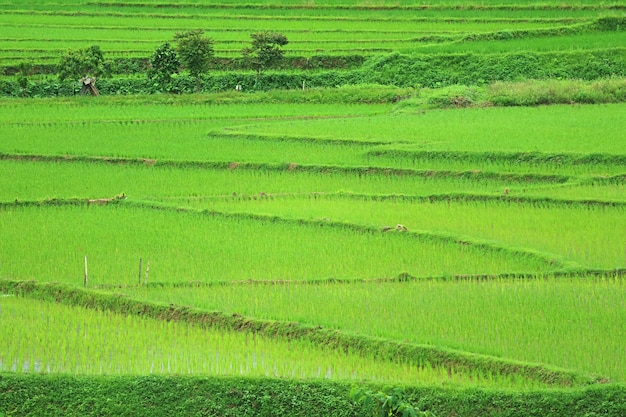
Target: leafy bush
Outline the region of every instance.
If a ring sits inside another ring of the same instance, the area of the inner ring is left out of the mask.
[[[350,400],[348,383],[337,381],[305,381],[265,378],[164,376],[104,376],[92,377],[61,375],[0,373],[0,415],[79,416],[152,416],[195,415],[233,417],[272,416],[314,417],[318,416],[357,417],[367,416],[372,410]],[[438,416],[476,417],[482,416],[501,417],[623,417],[626,413],[626,386],[605,384],[577,390],[555,390],[524,392],[514,392],[471,389],[439,389],[423,387],[405,387],[400,401],[431,412]],[[371,384],[366,390],[377,394],[382,388]]]
[[[171,81],[172,75],[178,73],[180,62],[174,49],[169,43],[165,43],[157,48],[150,59],[150,66],[147,74],[149,79],[157,82],[162,89],[166,89]]]
[[[615,76],[621,77],[626,76],[626,49],[557,53],[522,53],[483,55],[479,54],[439,55],[405,55],[397,53],[376,57],[365,62],[361,69],[358,82],[363,83],[375,83],[400,86],[420,86],[434,88],[457,84],[468,85],[483,85],[498,81],[518,81],[532,79],[543,79],[554,78],[590,80]]]
[[[396,387],[382,391],[375,392],[370,389],[362,388],[356,388],[351,391],[350,396],[356,403],[360,403],[376,417],[392,417],[396,416],[403,417],[434,417],[434,414],[425,411],[421,411],[410,404],[404,401],[404,392],[402,388]]]

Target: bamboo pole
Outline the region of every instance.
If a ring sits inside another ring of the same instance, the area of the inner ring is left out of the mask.
[[[142,258],[139,259],[138,281],[138,285],[141,285],[142,266]]]

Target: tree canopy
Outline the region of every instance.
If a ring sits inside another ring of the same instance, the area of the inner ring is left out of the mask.
[[[251,47],[242,49],[242,52],[259,74],[266,69],[276,65],[283,57],[285,51],[281,48],[289,43],[286,36],[280,33],[268,31],[251,33],[252,43]]]
[[[58,75],[60,80],[64,80],[69,78],[78,79],[85,77],[95,77],[106,76],[109,71],[109,67],[99,46],[95,45],[88,48],[76,50],[70,50],[62,57],[58,67]]]
[[[213,40],[204,36],[204,30],[192,30],[175,34],[175,39],[178,43],[176,50],[183,66],[189,71],[190,75],[196,79],[196,89],[200,90],[200,77],[207,72],[214,54]]]

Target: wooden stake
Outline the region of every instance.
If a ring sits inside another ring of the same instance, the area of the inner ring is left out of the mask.
[[[84,286],[87,287],[88,283],[88,260],[86,255],[84,258]]]
[[[145,276],[145,283],[147,286],[148,281],[150,265],[150,260],[148,260],[147,263],[146,271]]]
[[[142,266],[142,258],[140,258],[139,261],[139,265],[138,280],[138,284],[141,285]]]

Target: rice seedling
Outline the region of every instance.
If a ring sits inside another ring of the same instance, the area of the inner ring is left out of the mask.
[[[482,245],[466,245],[438,235],[385,234],[376,229],[370,229],[343,223],[285,221],[274,217],[227,216],[213,213],[187,212],[133,207],[120,203],[110,207],[94,205],[68,206],[36,206],[17,208],[3,208],[0,214],[0,233],[5,237],[0,243],[0,276],[15,279],[33,279],[82,285],[84,256],[89,256],[89,285],[133,284],[138,282],[137,267],[139,258],[150,259],[150,280],[160,282],[245,280],[250,279],[288,280],[300,279],[309,280],[332,277],[353,279],[391,277],[406,272],[418,276],[437,276],[445,274],[495,274],[505,272],[540,272],[562,267],[545,257],[532,253]]]
[[[197,95],[188,96],[158,97],[142,96],[138,98],[130,97],[101,97],[94,101],[83,97],[33,100],[8,99],[0,100],[0,106],[6,110],[0,117],[2,121],[8,125],[47,127],[57,124],[63,126],[75,124],[81,125],[100,124],[107,126],[124,125],[142,125],[161,122],[187,122],[210,121],[237,124],[239,118],[249,124],[248,119],[256,120],[261,119],[308,118],[317,117],[365,115],[381,113],[390,108],[389,104],[371,104],[363,105],[355,104],[343,105],[333,103],[331,97],[328,103],[292,103],[288,101],[281,103],[279,98],[275,99],[268,95],[247,96],[237,99],[225,94],[215,96]],[[299,98],[306,99],[308,92],[293,94]],[[251,102],[245,102],[249,96]],[[220,128],[225,125],[217,124]]]
[[[386,283],[375,282],[346,284],[226,285],[207,287],[137,287],[124,289],[122,293],[141,299],[166,302],[266,319],[307,323],[357,334],[365,334],[389,339],[447,347],[508,358],[549,364],[607,376],[616,381],[626,381],[623,347],[626,342],[626,297],[623,279],[607,276],[595,277],[589,276],[582,278],[543,278],[516,280],[421,281]]]
[[[450,42],[443,44],[435,44],[405,47],[404,52],[436,53],[477,53],[481,54],[494,53],[520,52],[529,50],[541,52],[581,50],[588,49],[618,48],[623,46],[623,33],[596,32],[594,33],[582,33],[564,36],[552,36],[531,38],[527,37],[516,39],[480,41],[470,42]]]
[[[0,332],[4,337],[0,339],[0,371],[110,375],[120,374],[235,375],[293,378],[387,381],[446,386],[493,386],[529,389],[540,387],[539,383],[515,377],[453,373],[449,375],[445,369],[412,366],[408,364],[380,361],[346,352],[326,350],[303,341],[293,340],[275,340],[258,335],[200,328],[182,323],[167,322],[130,315],[119,315],[101,311],[58,305],[40,301],[12,297],[0,299]]]
[[[415,105],[446,91],[429,91],[415,87],[377,94],[340,90],[218,95],[0,100],[0,278],[62,282],[143,300],[263,319],[296,322],[387,341],[425,344],[600,374],[625,383],[626,309],[623,278],[582,271],[625,268],[624,172],[625,104],[435,110]],[[522,4],[517,0],[486,0],[462,5],[452,0],[412,1],[376,2],[324,0],[221,1],[217,3],[149,0],[123,6],[79,0],[64,4],[13,0],[0,5],[0,58],[5,69],[27,58],[36,63],[56,63],[65,50],[98,43],[110,57],[144,58],[179,31],[203,27],[216,42],[217,57],[239,57],[251,33],[266,28],[284,32],[290,41],[286,52],[292,56],[371,54],[400,50],[424,53],[597,50],[621,48],[622,32],[590,32],[597,17],[621,15],[615,4],[552,0]],[[510,388],[518,391],[545,387],[517,376],[456,372],[326,349],[303,340],[285,340],[53,304],[0,295],[0,371],[87,374],[185,374],[323,378],[454,387]],[[562,88],[546,82],[540,85],[496,84],[479,91],[499,104],[539,104],[550,94],[565,104],[572,93],[589,100],[575,81]],[[503,41],[468,41],[506,30],[524,37]],[[129,198],[104,207],[101,199],[124,193]],[[525,279],[485,279],[499,274],[533,276]],[[584,278],[545,275],[572,270]],[[556,34],[552,37],[536,37],[544,28]],[[391,103],[412,96],[412,103]],[[479,274],[473,281],[457,276]]]
[[[341,222],[351,222],[381,228],[399,223],[411,230],[423,230],[448,233],[500,242],[507,245],[530,248],[572,261],[588,268],[602,268],[611,269],[623,267],[626,263],[626,237],[618,231],[626,230],[626,205],[612,207],[601,204],[552,203],[544,201],[512,202],[504,200],[462,201],[451,201],[447,199],[426,202],[399,198],[381,200],[372,195],[355,197],[305,195],[301,197],[276,198],[265,200],[243,199],[222,199],[190,200],[187,205],[224,211],[255,213],[291,218],[313,219],[326,218]],[[554,233],[558,229],[558,238]]]
[[[353,52],[358,47],[362,52],[393,51],[400,47],[410,47],[414,38],[425,35],[480,33],[502,30],[547,28],[572,23],[572,19],[561,20],[537,18],[494,18],[484,15],[471,17],[471,12],[461,13],[458,17],[425,15],[407,17],[406,10],[392,10],[382,8],[328,7],[268,8],[264,5],[256,7],[233,8],[189,7],[153,7],[145,3],[121,9],[114,4],[107,5],[73,4],[60,9],[55,4],[22,6],[29,10],[10,4],[0,8],[0,36],[5,35],[4,56],[14,58],[28,56],[39,62],[44,62],[62,54],[69,44],[79,48],[95,40],[114,57],[145,57],[161,43],[171,38],[175,32],[195,28],[205,28],[210,36],[216,39],[216,52],[221,56],[238,55],[253,31],[267,29],[283,31],[291,40],[289,48],[291,53],[314,55],[321,51],[327,54]],[[336,31],[336,21],[342,21],[342,31]],[[19,28],[20,36],[16,36],[15,28]],[[206,21],[214,22],[207,29]]]
[[[613,175],[623,173],[622,152],[624,137],[619,127],[624,105],[590,106],[556,106],[538,109],[516,108],[466,109],[462,111],[434,110],[420,115],[406,114],[381,114],[393,109],[390,105],[288,104],[255,103],[222,105],[208,104],[199,96],[194,99],[174,99],[170,102],[107,98],[97,102],[81,100],[42,100],[31,103],[19,100],[0,101],[1,135],[0,152],[45,155],[95,155],[116,157],[228,162],[290,163],[316,165],[370,166],[425,170],[462,170],[571,175]],[[524,130],[513,127],[521,120],[532,128]]]
[[[0,168],[8,174],[0,177],[0,201],[33,200],[52,198],[104,198],[124,193],[132,200],[148,198],[155,200],[194,204],[212,197],[231,197],[223,202],[229,207],[235,207],[246,199],[264,194],[278,197],[282,195],[303,195],[307,198],[326,193],[345,192],[376,195],[434,195],[468,193],[500,195],[506,187],[511,187],[513,193],[522,193],[522,189],[530,194],[533,188],[539,185],[550,186],[549,190],[558,185],[549,181],[532,185],[526,180],[490,178],[455,175],[398,175],[383,172],[367,172],[362,169],[351,169],[329,166],[312,167],[308,170],[297,166],[291,171],[288,165],[277,166],[267,165],[247,167],[243,164],[232,163],[225,157],[226,164],[203,167],[186,166],[184,162],[162,165],[155,160],[121,161],[117,164],[110,164],[103,161],[81,162],[31,160],[0,160]],[[259,157],[270,159],[268,148]],[[546,193],[546,188],[539,188],[534,194]],[[304,147],[312,155],[320,155],[310,148]],[[571,189],[569,195],[576,195],[576,189]],[[612,186],[606,186],[607,196]],[[577,197],[585,197],[587,193],[580,193]],[[342,155],[333,147],[337,157]],[[318,151],[329,148],[322,147],[314,149]]]
[[[607,105],[555,106],[536,108],[485,108],[467,109],[463,111],[435,110],[415,115],[380,115],[371,117],[298,121],[274,121],[238,126],[232,133],[267,135],[286,134],[295,136],[371,142],[376,141],[400,143],[409,143],[428,151],[449,151],[480,152],[495,150],[506,152],[546,152],[623,154],[626,137],[620,123],[626,114],[626,104],[608,104]]]
[[[623,202],[626,201],[626,185],[624,180],[617,179],[614,183],[602,183],[602,182],[587,184],[581,184],[574,187],[561,187],[555,188],[550,191],[551,195],[557,198],[570,199],[570,198],[574,199],[583,197],[590,199],[617,201]]]

